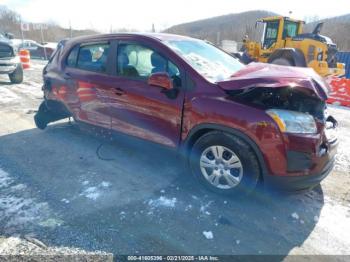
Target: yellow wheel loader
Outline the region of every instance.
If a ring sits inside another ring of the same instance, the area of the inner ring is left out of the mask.
[[[244,36],[242,52],[245,52],[238,57],[245,63],[255,61],[290,66],[307,67],[311,67],[319,74],[324,77],[331,76],[343,76],[345,73],[345,65],[337,62],[336,56],[337,50],[336,44],[329,38],[320,34],[323,23],[319,23],[315,28],[312,33],[303,33],[302,29],[304,22],[299,20],[292,19],[288,17],[279,16],[275,16],[258,20],[256,25],[262,23],[264,27],[262,41],[260,43],[249,40],[248,36]]]

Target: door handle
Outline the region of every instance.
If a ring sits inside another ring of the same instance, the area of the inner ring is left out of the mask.
[[[123,95],[124,94],[125,94],[124,90],[120,88],[115,88],[115,89],[114,93],[119,96]]]

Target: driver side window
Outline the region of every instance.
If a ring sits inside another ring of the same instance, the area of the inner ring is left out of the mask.
[[[117,57],[117,74],[120,76],[140,78],[147,79],[151,74],[161,72],[167,72],[172,79],[180,78],[180,72],[177,66],[173,63],[165,58],[161,55],[155,51],[147,47],[137,44],[122,44],[118,46]]]

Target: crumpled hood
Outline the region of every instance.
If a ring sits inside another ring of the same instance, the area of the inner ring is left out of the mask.
[[[289,86],[292,88],[298,88],[299,90],[314,94],[322,100],[326,100],[328,98],[329,86],[312,68],[306,68],[283,66],[261,63],[251,63],[241,70],[232,75],[230,79],[217,82],[220,87],[225,90],[237,90],[248,89],[256,87],[265,87],[276,88]]]

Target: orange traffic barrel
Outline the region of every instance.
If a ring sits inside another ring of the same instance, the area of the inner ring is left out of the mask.
[[[330,83],[331,89],[327,102],[332,104],[345,106],[350,107],[350,79],[340,78],[336,78],[336,77],[332,79],[331,79]]]
[[[29,50],[23,49],[22,50],[21,49],[19,53],[20,57],[20,60],[22,64],[24,70],[25,69],[31,68],[30,67],[30,54]]]

